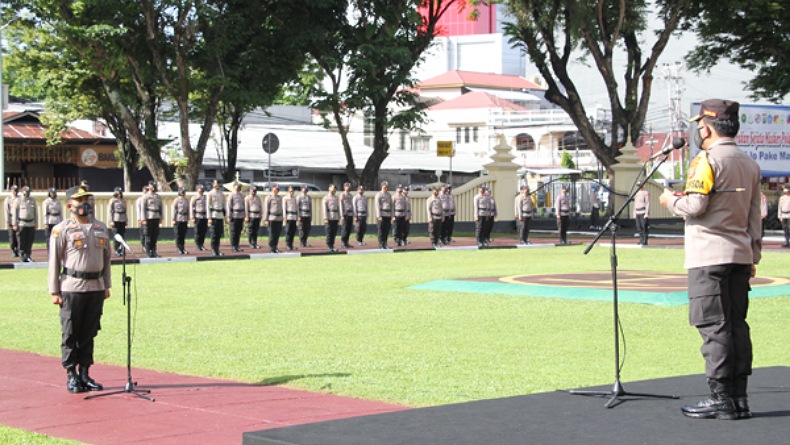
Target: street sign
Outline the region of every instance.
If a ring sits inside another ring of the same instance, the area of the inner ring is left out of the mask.
[[[277,136],[273,133],[269,133],[264,136],[262,142],[262,146],[264,151],[268,154],[273,154],[278,150],[279,146],[279,140]]]
[[[437,141],[437,157],[453,157],[453,141]]]

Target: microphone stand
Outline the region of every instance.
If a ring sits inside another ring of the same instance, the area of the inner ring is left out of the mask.
[[[122,258],[122,271],[123,291],[124,295],[123,302],[127,309],[127,382],[124,389],[106,392],[85,396],[84,399],[89,399],[124,393],[130,393],[135,395],[140,398],[148,400],[153,402],[155,399],[149,396],[150,390],[136,389],[137,383],[132,381],[131,368],[131,284],[132,278],[126,274],[126,256],[127,250],[124,246]]]
[[[621,397],[628,396],[679,399],[677,395],[662,395],[627,392],[622,385],[620,378],[620,354],[619,350],[620,322],[618,307],[617,261],[616,248],[617,231],[618,227],[616,223],[630,203],[634,200],[637,192],[659,168],[668,157],[664,156],[640,182],[637,177],[638,185],[631,193],[616,213],[613,214],[584,251],[585,255],[589,253],[596,243],[607,230],[611,229],[611,252],[610,259],[613,295],[614,354],[615,370],[615,381],[610,391],[572,390],[568,392],[573,395],[598,396],[610,396],[605,405],[607,409],[618,405]]]

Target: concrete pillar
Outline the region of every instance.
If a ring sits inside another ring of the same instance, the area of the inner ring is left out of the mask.
[[[498,136],[499,143],[493,148],[495,152],[491,157],[493,162],[483,165],[488,171],[491,178],[495,180],[492,191],[492,195],[496,201],[498,214],[497,220],[501,221],[512,220],[515,218],[515,212],[513,206],[515,196],[518,192],[518,185],[517,170],[521,167],[517,164],[511,161],[516,158],[510,153],[513,147],[507,144],[504,135],[500,134]]]
[[[633,145],[629,136],[624,147],[620,149],[621,153],[616,159],[620,162],[613,166],[614,176],[613,190],[621,194],[629,194],[633,185],[641,174],[644,166],[640,158],[635,154],[637,150]],[[613,211],[617,211],[627,197],[610,194],[610,198],[614,204]],[[628,209],[626,209],[622,215],[622,219],[632,219],[632,203],[630,203]]]

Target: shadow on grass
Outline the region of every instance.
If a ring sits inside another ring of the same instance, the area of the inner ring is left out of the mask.
[[[323,374],[310,374],[290,375],[266,378],[255,384],[257,386],[275,386],[285,384],[297,380],[309,378],[339,377],[348,377],[352,375],[349,373],[327,373]]]

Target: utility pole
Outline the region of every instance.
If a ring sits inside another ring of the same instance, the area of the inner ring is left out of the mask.
[[[681,108],[681,100],[683,92],[685,89],[685,80],[681,74],[685,69],[683,62],[676,62],[673,64],[663,64],[661,68],[662,77],[668,84],[669,108],[669,138],[664,144],[671,144],[676,137],[682,137],[687,127],[684,118],[684,114]],[[679,171],[681,178],[685,175],[684,166],[685,152],[681,148],[680,157],[680,167]],[[672,157],[673,171],[674,177],[675,156],[673,151]]]

